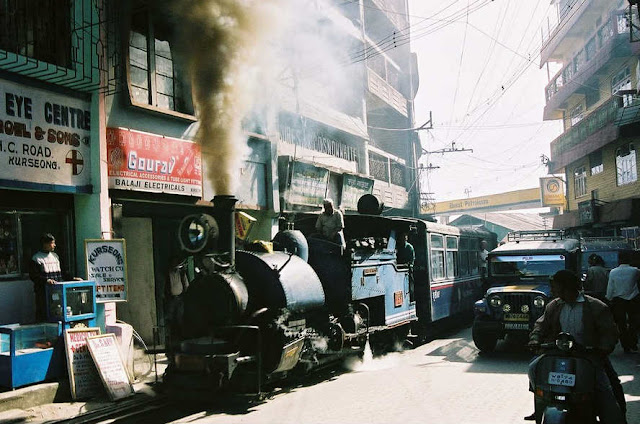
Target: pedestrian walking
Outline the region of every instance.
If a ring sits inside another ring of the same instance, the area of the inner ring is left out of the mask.
[[[609,301],[620,336],[620,342],[623,348],[626,353],[634,352],[638,352],[638,330],[640,327],[640,292],[639,288],[640,276],[640,270],[630,265],[631,259],[631,251],[619,251],[619,266],[611,270],[609,274],[606,297]]]
[[[608,272],[602,257],[594,253],[589,256],[588,260],[589,266],[583,286],[585,293],[598,299],[606,303],[608,303],[606,299],[606,293],[608,282]]]

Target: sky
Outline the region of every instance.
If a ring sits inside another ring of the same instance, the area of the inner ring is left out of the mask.
[[[424,124],[432,113],[433,130],[419,131],[422,145],[425,152],[436,152],[445,149],[460,149],[456,153],[425,153],[418,163],[439,168],[421,171],[421,192],[428,193],[431,200],[437,202],[539,187],[539,178],[547,175],[547,169],[541,159],[542,154],[549,158],[549,143],[562,133],[562,121],[543,121],[544,91],[548,80],[546,67],[540,68],[539,56],[543,32],[548,33],[548,15],[552,21],[556,12],[549,0],[409,0],[409,12],[411,16],[412,50],[418,57],[420,84],[415,101],[416,127]]]

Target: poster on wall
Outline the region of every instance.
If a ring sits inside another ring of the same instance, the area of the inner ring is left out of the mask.
[[[326,195],[329,176],[329,170],[300,162],[293,162],[292,167],[291,183],[288,192],[288,204],[317,206],[321,205]]]
[[[565,206],[565,198],[563,188],[563,182],[561,178],[557,177],[544,177],[540,178],[541,198],[542,206]]]
[[[184,140],[122,128],[107,128],[107,148],[109,189],[115,189],[165,193],[201,197],[202,193],[202,167],[200,146],[196,143]]]
[[[103,240],[101,239],[85,239],[85,254],[87,274],[87,279],[96,281],[96,303],[127,301],[127,273],[126,250],[126,243],[124,239]]]
[[[71,193],[92,193],[90,164],[91,148],[91,105],[88,101],[13,82],[1,80],[0,88],[0,187],[13,187]]]
[[[341,207],[347,210],[357,210],[358,199],[364,195],[373,193],[374,180],[371,179],[349,174],[343,174]]]

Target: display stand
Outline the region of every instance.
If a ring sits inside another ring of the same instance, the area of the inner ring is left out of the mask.
[[[14,388],[60,377],[65,374],[64,347],[60,337],[62,330],[62,323],[43,323],[39,324],[25,325],[15,324],[0,326],[0,385],[5,387]]]
[[[72,282],[64,282],[51,285],[46,285],[47,303],[47,317],[49,322],[62,322],[64,329],[72,328],[80,325],[84,327],[96,327],[96,284],[92,281],[74,281]]]

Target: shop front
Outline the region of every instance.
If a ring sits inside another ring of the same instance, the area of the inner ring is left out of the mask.
[[[80,254],[84,246],[76,240],[85,234],[87,228],[77,229],[77,221],[90,219],[79,205],[87,203],[94,191],[92,183],[92,151],[92,104],[90,98],[32,82],[0,80],[0,188],[0,324],[31,323],[35,320],[33,284],[28,275],[29,265],[32,255],[40,249],[40,238],[43,233],[52,233],[56,239],[56,251],[63,265],[72,274],[83,278]],[[98,222],[100,216],[92,218]]]

